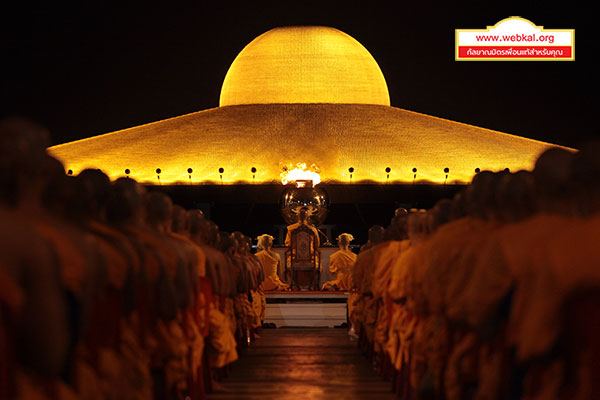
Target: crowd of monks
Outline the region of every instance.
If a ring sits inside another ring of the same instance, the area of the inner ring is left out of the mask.
[[[259,258],[250,253],[251,239],[238,232],[222,232],[198,210],[186,210],[173,204],[167,196],[158,192],[149,193],[132,179],[122,178],[112,182],[99,170],[84,170],[76,176],[67,176],[61,163],[47,154],[48,134],[44,129],[28,121],[7,118],[0,124],[0,399],[104,399],[201,399],[227,373],[228,365],[238,358],[238,350],[249,344],[257,335],[264,317],[265,301],[262,286],[265,276]]]
[[[350,290],[349,311],[353,331],[357,333],[360,345],[373,361],[379,373],[392,381],[394,389],[402,399],[600,399],[600,146],[592,145],[576,153],[556,148],[548,150],[539,157],[532,172],[479,172],[468,187],[453,199],[440,200],[430,211],[398,209],[387,230],[376,226],[369,231],[369,242],[362,247],[356,262],[343,264],[353,277],[344,289]]]
[[[75,176],[66,175],[62,164],[47,154],[48,134],[43,128],[24,120],[0,120],[0,399],[201,399],[213,388],[239,354],[259,333],[265,310],[264,290],[285,290],[290,287],[276,276],[282,259],[272,250],[273,237],[259,236],[259,253],[250,253],[252,240],[239,232],[222,232],[198,210],[184,210],[160,192],[149,192],[129,177],[112,181],[99,170],[87,169]],[[388,228],[373,226],[358,256],[350,250],[351,234],[342,234],[338,239],[340,250],[330,257],[330,270],[337,275],[323,289],[348,291],[351,332],[382,375],[393,380],[393,388],[404,399],[600,399],[600,147],[590,146],[576,153],[554,148],[540,155],[532,172],[481,172],[453,199],[440,200],[430,211],[398,209]]]

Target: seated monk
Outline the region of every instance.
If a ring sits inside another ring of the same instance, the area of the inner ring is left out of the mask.
[[[290,247],[291,245],[291,232],[303,225],[307,227],[313,231],[315,239],[313,248],[311,248],[311,252],[313,252],[319,248],[320,244],[319,237],[319,233],[317,229],[308,221],[309,214],[308,213],[308,207],[303,206],[298,213],[298,222],[292,224],[287,227],[287,232],[285,240],[285,246]],[[320,271],[320,260],[318,260],[318,267]],[[288,266],[290,261],[290,257],[288,255]]]
[[[267,291],[278,290],[289,290],[289,285],[281,281],[277,273],[281,262],[280,255],[273,251],[272,252],[273,237],[267,234],[263,234],[257,238],[258,242],[258,247],[261,251],[257,252],[256,256],[260,260],[264,273],[263,290]]]
[[[332,274],[337,274],[334,280],[323,283],[322,290],[348,291],[352,288],[351,276],[351,272],[358,256],[349,249],[350,242],[355,238],[350,234],[344,233],[337,237],[338,241],[339,250],[330,256],[329,269]]]
[[[298,222],[292,224],[287,227],[287,233],[285,241],[285,245],[289,247],[291,244],[291,232],[303,225],[307,226],[311,230],[314,232],[315,240],[315,248],[311,250],[319,249],[318,248],[320,244],[319,238],[319,234],[317,230],[313,225],[309,223],[308,218],[308,207],[302,207],[298,213]]]

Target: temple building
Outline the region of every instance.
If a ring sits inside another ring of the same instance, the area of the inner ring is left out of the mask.
[[[231,65],[223,83],[218,107],[51,147],[49,151],[75,173],[87,167],[99,168],[114,179],[127,174],[141,182],[150,183],[228,183],[235,184],[280,182],[282,174],[300,164],[320,175],[323,181],[333,183],[366,182],[467,183],[477,170],[531,169],[537,156],[551,144],[418,113],[391,106],[385,79],[376,61],[358,41],[337,29],[319,26],[275,28],[257,37],[242,50]]]

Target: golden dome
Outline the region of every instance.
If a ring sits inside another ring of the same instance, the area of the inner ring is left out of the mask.
[[[512,171],[532,168],[536,159],[550,144],[387,106],[356,104],[260,104],[219,107],[52,147],[48,151],[76,173],[85,168],[100,168],[113,179],[123,176],[125,169],[130,169],[130,176],[141,182],[158,183],[156,170],[160,168],[160,183],[185,183],[191,181],[195,183],[263,183],[280,182],[283,166],[293,166],[299,163],[314,164],[319,167],[322,180],[326,182],[412,182],[415,174],[412,169],[417,167],[416,182],[444,183],[446,178],[445,168],[449,168],[447,181],[465,183],[471,180],[476,168],[498,170],[508,167]],[[349,167],[355,170],[350,178]]]
[[[360,43],[350,36],[334,28],[318,26],[298,26],[272,29],[254,39],[240,52],[230,67],[223,82],[220,98],[220,106],[251,104],[286,103],[344,103],[357,104],[390,105],[388,89],[383,75],[377,63],[371,55]]]
[[[260,183],[279,182],[284,168],[300,163],[317,166],[324,182],[469,182],[477,168],[495,170],[507,168],[514,170],[532,168],[536,159],[550,144],[391,107],[386,82],[377,64],[365,48],[345,33],[326,27],[290,27],[273,29],[255,39],[243,49],[231,66],[223,84],[219,107],[56,146],[48,151],[76,173],[87,167],[100,168],[113,179],[123,175],[125,170],[135,179],[149,183],[218,183]]]

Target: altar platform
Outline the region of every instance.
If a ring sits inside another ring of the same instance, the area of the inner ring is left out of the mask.
[[[270,323],[275,324],[277,328],[284,327],[333,327],[338,326],[347,322],[347,304],[348,292],[316,291],[275,291],[265,293],[266,300],[265,323]]]

